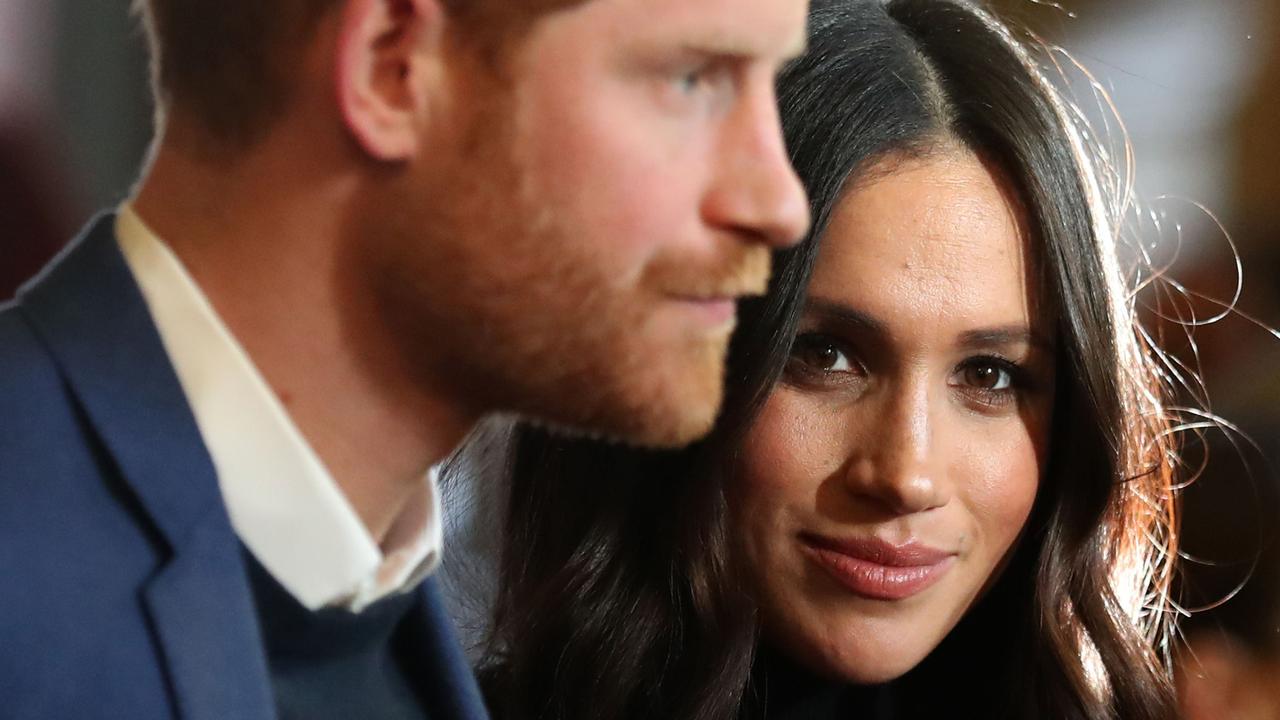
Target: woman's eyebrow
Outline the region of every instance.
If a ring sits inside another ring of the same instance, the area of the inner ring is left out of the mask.
[[[1028,325],[1016,324],[983,328],[967,331],[961,334],[957,342],[958,346],[965,348],[974,348],[1020,344],[1025,344],[1046,351],[1052,351],[1055,345],[1044,335],[1031,329]]]
[[[956,343],[958,347],[973,349],[977,348],[1023,344],[1051,353],[1056,345],[1048,336],[1034,330],[1026,324],[1014,323],[1005,325],[974,329],[961,333]],[[842,303],[822,298],[810,298],[805,307],[804,314],[858,330],[863,333],[886,338],[892,336],[888,324],[877,317]]]
[[[819,317],[825,320],[837,323],[857,329],[863,332],[883,337],[888,337],[890,333],[887,324],[874,316],[841,303],[819,298],[812,298],[805,304],[805,314]]]

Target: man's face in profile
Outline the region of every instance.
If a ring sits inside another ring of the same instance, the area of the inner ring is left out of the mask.
[[[796,242],[808,226],[807,203],[785,156],[777,116],[773,79],[782,61],[802,49],[807,0],[590,0],[546,14],[497,59],[460,41],[445,69],[449,100],[430,135],[436,153],[396,179],[378,245],[370,249],[398,325],[434,364],[430,376],[456,379],[449,391],[483,409],[508,409],[561,426],[654,446],[684,445],[709,431],[720,405],[727,342],[734,322],[734,299],[765,290],[771,249]]]

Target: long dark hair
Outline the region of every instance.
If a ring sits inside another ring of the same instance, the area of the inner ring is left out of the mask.
[[[1168,585],[1175,540],[1171,483],[1175,461],[1152,349],[1142,345],[1115,252],[1116,218],[1108,215],[1103,166],[1093,160],[1065,102],[1036,63],[1032,47],[975,4],[963,0],[821,0],[811,10],[809,51],[785,69],[778,85],[784,128],[794,164],[809,191],[815,223],[808,241],[778,255],[769,293],[743,306],[730,353],[725,408],[711,437],[681,452],[654,452],[559,436],[529,426],[517,430],[495,622],[481,673],[496,715],[504,720],[614,718],[725,719],[752,714],[752,672],[758,635],[755,609],[734,568],[723,489],[730,460],[787,360],[817,251],[830,216],[850,180],[888,153],[925,153],[942,141],[958,141],[1000,164],[1019,188],[1039,248],[1042,288],[1058,309],[1059,387],[1048,468],[1020,548],[995,588],[930,657],[904,680],[963,693],[910,693],[920,706],[902,706],[906,717],[938,711],[926,706],[944,696],[951,715],[1029,718],[1171,718],[1176,712],[1161,643],[1167,631]]]

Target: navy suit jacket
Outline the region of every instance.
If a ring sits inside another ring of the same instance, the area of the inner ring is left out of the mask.
[[[241,547],[224,507],[212,462],[143,299],[116,243],[113,216],[102,217],[9,305],[0,306],[0,716],[7,718],[103,718],[209,720],[269,720],[275,717],[274,700]],[[426,689],[431,720],[479,720],[486,717],[476,684],[446,616],[435,581],[427,581],[411,621],[418,652],[412,663],[415,680]]]

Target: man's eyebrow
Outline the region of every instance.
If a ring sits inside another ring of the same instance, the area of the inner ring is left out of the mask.
[[[680,51],[689,56],[737,63],[751,61],[757,57],[757,53],[746,44],[729,42],[701,42],[693,41],[683,45]]]
[[[716,56],[736,60],[749,60],[773,54],[768,52],[768,46],[732,36],[728,33],[711,32],[691,37],[681,44],[685,53]],[[784,62],[797,58],[807,50],[807,35],[801,35],[797,40],[787,45],[778,55],[778,59]]]
[[[959,338],[958,345],[965,348],[975,348],[1021,344],[1026,344],[1045,351],[1050,351],[1054,350],[1054,344],[1049,338],[1025,325],[1017,324],[971,330],[961,334]]]

